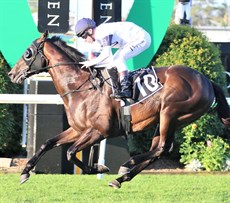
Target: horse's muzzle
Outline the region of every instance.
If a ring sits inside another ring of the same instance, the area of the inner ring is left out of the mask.
[[[24,70],[18,73],[17,74],[13,73],[12,69],[8,74],[9,77],[12,83],[20,84],[24,83],[23,82],[27,77],[26,78],[27,72],[27,70]]]

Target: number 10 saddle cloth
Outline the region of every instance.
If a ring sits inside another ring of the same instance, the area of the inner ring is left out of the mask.
[[[131,99],[132,100],[131,105],[134,105],[143,101],[154,94],[160,90],[163,86],[160,82],[159,79],[156,74],[154,67],[150,66],[152,67],[144,68],[140,69],[129,73],[130,77],[130,79],[132,82],[133,95]]]

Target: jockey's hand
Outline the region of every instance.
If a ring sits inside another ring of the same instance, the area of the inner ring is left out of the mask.
[[[83,64],[82,65],[81,69],[90,67],[91,66],[90,61],[82,61],[84,62],[79,62],[79,64]]]

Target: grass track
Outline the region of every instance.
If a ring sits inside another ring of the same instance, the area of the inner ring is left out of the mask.
[[[19,183],[19,174],[0,174],[0,203],[54,203],[58,202],[75,203],[86,203],[90,202],[97,203],[119,202],[136,203],[215,203],[230,203],[230,174],[228,173],[218,174],[185,174],[181,175],[177,174],[173,175],[167,174],[162,174],[148,175],[142,174],[137,176],[130,182],[123,183],[122,187],[116,190],[112,188],[108,187],[108,183],[119,176],[113,175],[105,175],[103,179],[98,180],[95,175],[31,175],[31,178],[25,184],[21,185]]]

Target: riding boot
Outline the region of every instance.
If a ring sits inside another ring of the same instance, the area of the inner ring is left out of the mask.
[[[185,19],[187,20],[185,20],[185,25],[190,25],[190,20]]]
[[[120,98],[120,85],[119,81],[117,68],[114,67],[110,69],[107,69],[107,71],[110,77],[112,85],[112,89],[113,93],[109,96],[112,98]]]
[[[180,25],[184,25],[184,19],[180,19]]]
[[[121,80],[121,88],[120,95],[119,93],[120,98],[131,98],[132,96],[131,83],[128,73],[128,71],[124,71],[121,73],[119,73]]]

